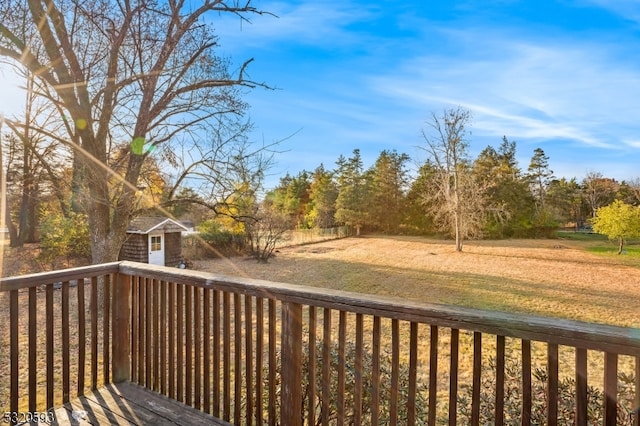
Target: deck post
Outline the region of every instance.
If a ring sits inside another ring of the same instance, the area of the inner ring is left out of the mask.
[[[119,273],[116,275],[115,284],[113,288],[112,347],[112,381],[116,383],[130,380],[131,366],[130,350],[131,346],[131,276]]]
[[[282,302],[282,356],[281,360],[282,364],[281,415],[281,424],[296,426],[302,426],[303,422],[302,401],[302,305],[297,303],[287,302]]]

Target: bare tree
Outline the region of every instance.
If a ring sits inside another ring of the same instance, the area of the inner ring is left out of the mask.
[[[596,217],[596,215],[598,208],[608,205],[614,201],[620,186],[614,179],[606,178],[599,172],[589,171],[586,175],[582,182],[584,197],[590,208],[592,217]]]
[[[432,115],[432,121],[428,123],[431,131],[421,131],[426,144],[424,148],[428,155],[431,172],[424,195],[425,203],[430,213],[442,230],[449,232],[455,237],[456,251],[462,251],[464,239],[472,237],[479,233],[484,222],[485,214],[485,190],[479,180],[474,177],[468,156],[469,143],[467,139],[470,116],[470,112],[461,108],[445,110],[442,116]]]
[[[291,218],[286,214],[275,209],[267,203],[261,203],[258,207],[253,217],[247,217],[243,219],[245,230],[245,236],[250,253],[260,262],[266,263],[273,254],[279,242],[284,240],[286,233],[290,231],[293,224]]]
[[[59,112],[66,133],[57,135],[73,150],[73,205],[88,214],[93,262],[116,260],[130,218],[136,207],[136,193],[144,163],[162,147],[169,153],[175,139],[190,140],[195,147],[213,123],[224,121],[227,116],[242,116],[247,106],[240,99],[239,87],[255,87],[262,84],[246,79],[246,70],[252,59],[245,61],[234,74],[228,72],[232,62],[215,54],[219,42],[213,31],[212,19],[219,13],[233,14],[246,21],[249,15],[263,13],[251,5],[251,0],[240,2],[205,0],[194,5],[183,0],[100,0],[89,2],[70,0],[9,0],[0,5],[0,16],[17,18],[0,21],[0,56],[18,61],[51,90],[43,94]],[[123,176],[113,171],[112,161],[122,161]],[[124,148],[126,155],[112,156]],[[24,11],[24,17],[17,16],[16,11]],[[46,127],[36,130],[47,134]]]

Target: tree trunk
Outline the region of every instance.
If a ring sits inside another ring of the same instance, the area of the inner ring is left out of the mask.
[[[617,253],[618,255],[622,254],[624,242],[624,239],[621,237],[620,237],[618,242],[619,242],[618,252]]]
[[[463,248],[463,238],[461,230],[461,220],[460,215],[456,212],[454,212],[455,241],[456,251],[457,252],[462,252]]]
[[[11,220],[10,209],[9,203],[7,200],[5,210],[6,208],[5,215],[5,223],[8,230],[9,235],[10,247],[14,248],[15,247],[21,247],[22,244],[20,243],[18,235],[18,231],[16,227]]]

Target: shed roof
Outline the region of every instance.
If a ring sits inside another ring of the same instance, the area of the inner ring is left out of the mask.
[[[147,234],[153,231],[178,232],[189,231],[186,227],[174,220],[166,217],[137,217],[131,221],[127,229],[127,233],[140,234]]]

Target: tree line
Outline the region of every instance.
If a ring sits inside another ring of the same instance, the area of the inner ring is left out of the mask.
[[[267,194],[265,202],[273,209],[288,216],[297,228],[324,228],[343,224],[353,227],[358,234],[362,229],[392,234],[437,234],[456,239],[457,249],[462,250],[462,241],[471,238],[524,238],[547,237],[560,227],[587,228],[598,209],[618,200],[630,205],[640,205],[640,180],[618,182],[597,172],[588,172],[582,180],[554,176],[549,159],[542,148],[535,148],[525,169],[516,161],[516,142],[503,137],[497,146],[486,146],[475,159],[469,155],[468,129],[470,118],[470,111],[458,108],[446,110],[440,115],[433,114],[423,132],[423,149],[427,157],[414,174],[410,173],[411,156],[392,150],[382,150],[371,167],[364,166],[360,150],[355,148],[349,157],[340,156],[331,170],[321,163],[314,171],[303,171],[294,176],[288,175],[280,179],[278,186]]]

